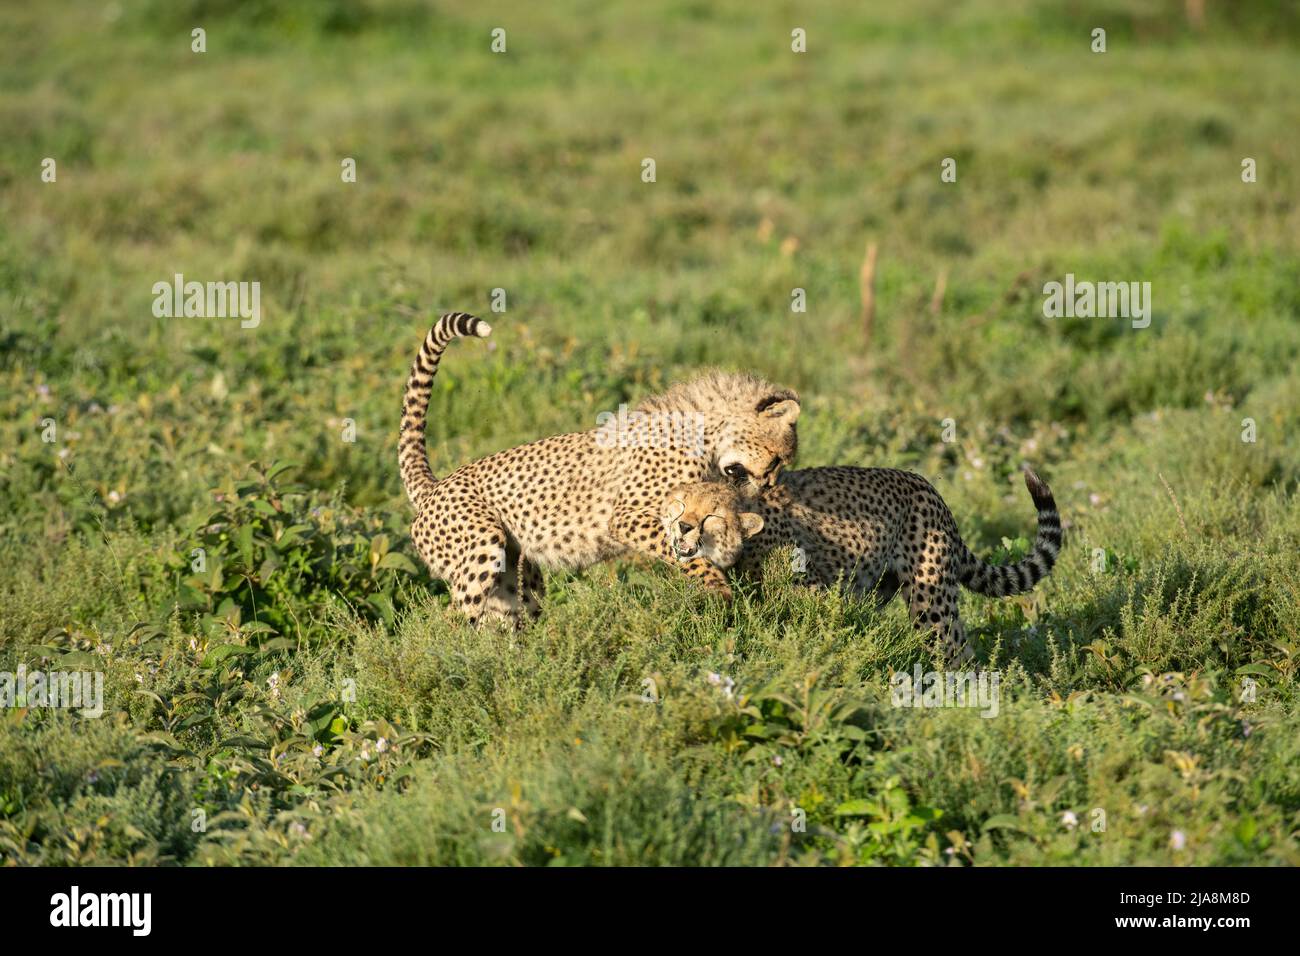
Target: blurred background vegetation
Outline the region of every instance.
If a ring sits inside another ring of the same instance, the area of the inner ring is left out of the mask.
[[[0,6],[0,667],[108,660],[111,717],[87,726],[59,713],[0,715],[0,858],[39,861],[250,861],[382,859],[391,862],[897,862],[1295,862],[1300,790],[1295,760],[1300,449],[1300,269],[1297,153],[1300,5],[1292,2],[997,0],[763,6],[737,2],[478,4],[377,0],[71,2]],[[964,610],[985,659],[1011,670],[1011,719],[877,709],[889,674],[928,655],[890,614],[772,583],[762,600],[692,618],[680,581],[622,565],[554,579],[550,610],[520,651],[443,619],[439,586],[412,566],[394,451],[400,388],[427,323],[447,308],[486,312],[495,287],[509,297],[491,342],[456,345],[440,372],[428,435],[435,471],[543,434],[595,426],[596,415],[709,364],[752,369],[803,392],[802,462],[914,467],[936,482],[977,551],[1015,554],[1032,516],[1015,470],[1028,459],[1054,484],[1071,540],[1052,581],[1022,602],[969,601]],[[1081,279],[1152,282],[1153,322],[1042,318],[1042,284],[1070,271]],[[263,322],[153,317],[153,283],[186,279],[261,281]],[[824,740],[768,697],[813,685],[859,703]],[[727,669],[785,741],[756,737],[700,674]],[[657,722],[619,703],[652,671],[678,690]],[[877,244],[874,336],[862,332],[858,271],[868,243]],[[763,822],[798,804],[821,830],[793,846]],[[508,844],[466,829],[508,798],[516,821]],[[1109,838],[1060,827],[1062,812],[1112,807]],[[377,770],[375,741],[413,734],[398,766]],[[1123,703],[1165,673],[1181,702]],[[194,806],[235,821],[208,838],[189,828]],[[227,573],[190,573],[190,550],[202,540]],[[1233,695],[1247,673],[1267,687],[1250,714]],[[251,464],[296,461],[295,487]],[[958,160],[957,183],[939,181],[944,157]],[[1242,158],[1257,160],[1258,183],[1241,182]],[[790,52],[793,28],[807,30],[807,53]],[[1107,53],[1090,51],[1093,28],[1107,30]],[[57,160],[57,183],[40,181],[43,158]],[[790,311],[793,288],[806,289],[808,312]],[[495,27],[507,30],[507,53],[490,52]],[[191,52],[193,28],[206,30],[207,53]],[[362,687],[345,708],[340,674]]]

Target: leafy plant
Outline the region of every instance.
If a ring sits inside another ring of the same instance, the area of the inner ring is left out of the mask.
[[[401,579],[420,575],[417,565],[401,549],[408,541],[395,514],[379,518],[346,505],[337,495],[325,496],[282,480],[293,464],[274,464],[268,468],[254,464],[245,480],[229,481],[212,493],[217,507],[201,521],[168,563],[177,576],[176,604],[182,612],[195,614],[204,633],[211,639],[232,638],[212,648],[204,664],[211,667],[228,655],[250,653],[246,639],[265,649],[282,649],[323,637],[326,612],[341,605],[362,617],[391,625],[403,602]]]

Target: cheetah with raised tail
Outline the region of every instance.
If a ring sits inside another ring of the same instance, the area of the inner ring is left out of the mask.
[[[723,485],[712,482],[689,484],[672,489],[661,503],[660,516],[677,559],[690,563],[705,558],[716,567],[753,573],[766,553],[778,547],[794,547],[804,566],[803,581],[814,586],[829,587],[838,584],[859,595],[875,592],[882,606],[899,592],[907,603],[911,621],[917,630],[933,632],[948,664],[964,663],[974,656],[956,607],[959,584],[986,596],[998,597],[1027,592],[1051,572],[1063,541],[1060,520],[1051,491],[1032,469],[1025,468],[1024,479],[1038,512],[1037,538],[1032,552],[1021,561],[1005,566],[990,565],[970,552],[962,541],[951,512],[935,488],[919,475],[889,468],[826,467],[785,472],[777,484],[748,501]]]
[[[399,440],[399,465],[405,489],[416,513],[412,528],[412,540],[432,574],[448,582],[453,604],[473,622],[500,620],[518,625],[539,612],[543,586],[540,567],[575,569],[618,556],[639,553],[678,565],[722,597],[731,597],[724,574],[704,559],[675,562],[656,510],[665,493],[676,484],[721,479],[749,497],[772,484],[795,457],[800,406],[798,394],[752,376],[713,371],[642,401],[622,433],[603,427],[541,439],[466,464],[441,480],[434,477],[425,446],[425,426],[432,385],[443,351],[453,338],[490,335],[491,326],[471,314],[451,313],[442,316],[429,332],[415,360],[406,387]],[[673,422],[666,435],[645,423]]]

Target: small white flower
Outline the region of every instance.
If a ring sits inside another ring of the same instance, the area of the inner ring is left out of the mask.
[[[107,499],[110,503],[115,504],[119,503],[124,497],[115,489],[108,492]]]
[[[322,757],[323,753],[323,746],[317,742],[312,749],[313,755],[318,758]]]
[[[731,698],[734,692],[735,684],[734,680],[728,676],[721,675],[715,672],[712,672],[707,675],[707,681],[712,685],[719,687],[727,698]]]
[[[783,766],[783,758],[779,754],[772,757],[772,763],[778,767]]]
[[[1172,832],[1170,839],[1170,846],[1175,851],[1182,851],[1186,845],[1186,837],[1182,830],[1176,830]]]
[[[1100,505],[1102,500],[1100,495],[1096,493],[1090,493],[1089,498],[1091,505],[1096,506]]]
[[[388,750],[388,740],[384,737],[380,737],[376,742],[376,749],[380,754]]]
[[[368,762],[372,757],[369,742],[367,742],[362,745],[359,755],[360,759],[364,762]]]
[[[1071,811],[1065,811],[1062,816],[1061,823],[1068,829],[1074,829],[1078,824],[1078,819],[1075,813]]]

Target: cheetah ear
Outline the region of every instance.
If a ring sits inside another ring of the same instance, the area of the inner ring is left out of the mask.
[[[744,538],[752,537],[761,531],[764,526],[764,520],[760,515],[752,513],[743,513],[739,516]]]
[[[791,392],[785,392],[775,395],[769,396],[758,403],[755,410],[762,418],[777,420],[783,420],[792,425],[798,419],[801,409],[797,395]]]

